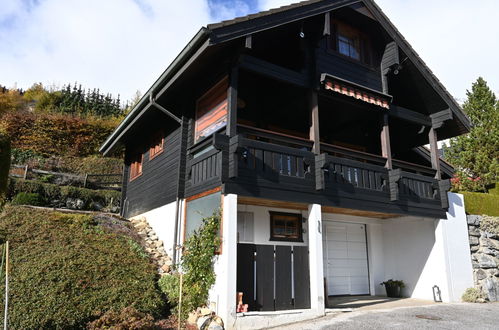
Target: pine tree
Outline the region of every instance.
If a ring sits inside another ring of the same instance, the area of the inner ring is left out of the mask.
[[[488,186],[495,183],[499,180],[499,103],[497,98],[493,92],[492,92],[483,78],[479,77],[476,82],[472,84],[472,89],[467,91],[467,99],[463,106],[464,110],[470,119],[472,126],[470,133],[451,139],[450,147],[446,148],[445,153],[445,157],[456,169],[456,177],[453,182],[458,190],[482,191],[486,191]]]

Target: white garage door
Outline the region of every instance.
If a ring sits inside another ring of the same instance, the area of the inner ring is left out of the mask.
[[[328,295],[356,295],[369,294],[368,264],[366,242],[366,232],[364,224],[360,224],[324,221],[323,243],[325,275],[327,279],[327,283]]]

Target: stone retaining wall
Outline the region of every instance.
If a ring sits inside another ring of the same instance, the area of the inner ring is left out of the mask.
[[[172,260],[170,256],[165,251],[163,242],[160,240],[145,218],[141,216],[140,218],[131,220],[132,225],[134,226],[137,232],[144,240],[146,244],[145,250],[150,256],[157,267],[159,274],[165,274],[170,272],[170,268],[172,265]]]
[[[473,215],[467,215],[470,247],[471,252],[475,287],[483,291],[488,301],[499,301],[499,235],[484,231],[479,227],[483,216]]]

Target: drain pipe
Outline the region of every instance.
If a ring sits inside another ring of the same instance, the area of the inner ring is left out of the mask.
[[[149,100],[151,105],[155,106],[156,108],[160,110],[167,115],[176,121],[180,124],[182,124],[182,120],[169,111],[165,108],[156,102],[154,97],[153,96],[151,92],[149,95]]]
[[[176,208],[175,219],[174,234],[173,251],[173,255],[172,262],[174,266],[177,262],[177,253],[178,245],[177,247],[179,236],[180,236],[178,232],[179,228],[178,224],[179,220],[180,202],[180,200],[178,196],[176,199]]]

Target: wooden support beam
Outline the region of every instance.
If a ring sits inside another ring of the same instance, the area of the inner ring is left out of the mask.
[[[393,169],[392,162],[391,147],[390,143],[389,124],[388,118],[388,114],[384,113],[382,119],[381,141],[382,156],[387,159],[386,161],[385,168],[389,169]]]
[[[317,155],[321,154],[320,153],[320,142],[319,119],[319,113],[318,98],[318,94],[316,90],[311,90],[309,98],[310,98],[310,111],[311,121],[309,135],[309,140],[313,141],[312,152]]]
[[[403,120],[408,121],[425,126],[430,127],[432,126],[432,122],[431,118],[425,115],[415,111],[396,105],[390,104],[389,115],[392,117],[398,118]]]
[[[226,134],[230,137],[234,137],[237,133],[237,101],[238,81],[239,69],[237,66],[233,66],[229,75],[229,85],[227,93],[228,114],[227,115],[227,125]]]
[[[301,87],[309,87],[309,79],[308,75],[285,68],[257,58],[249,55],[243,55],[240,57],[239,64],[240,68],[260,74],[276,80],[295,85]]]
[[[323,34],[324,36],[329,35],[327,36],[331,35],[331,23],[330,12],[326,12],[324,16],[324,27]]]
[[[250,34],[246,36],[245,41],[245,48],[248,49],[252,49],[252,34]]]
[[[452,112],[449,107],[449,109],[444,110],[430,115],[430,118],[432,123],[432,127],[436,129],[442,127],[445,122],[445,121],[452,120],[453,116]]]
[[[436,129],[432,127],[429,132],[429,142],[430,146],[431,160],[432,168],[436,170],[435,178],[439,180],[441,179],[440,158],[439,160],[437,140],[438,141]]]

